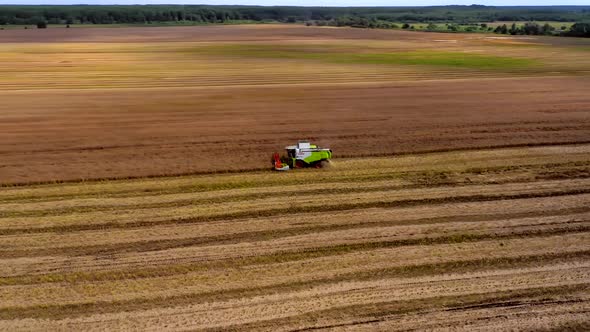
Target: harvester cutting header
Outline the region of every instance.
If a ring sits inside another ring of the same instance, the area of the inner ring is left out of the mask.
[[[332,150],[328,148],[321,148],[307,141],[300,141],[295,145],[286,147],[287,156],[280,157],[278,152],[273,154],[273,161],[274,169],[280,171],[285,171],[290,169],[311,167],[314,168],[322,168],[329,164],[330,160],[332,157]]]

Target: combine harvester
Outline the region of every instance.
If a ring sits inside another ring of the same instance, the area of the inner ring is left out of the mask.
[[[332,157],[332,153],[331,149],[325,148],[321,148],[316,145],[314,145],[307,141],[300,141],[295,145],[286,147],[287,156],[280,157],[278,152],[273,154],[273,161],[274,169],[278,171],[285,171],[297,168],[321,168],[328,165]]]

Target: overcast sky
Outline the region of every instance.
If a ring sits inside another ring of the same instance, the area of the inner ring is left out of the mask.
[[[317,0],[198,0],[194,1],[188,0],[0,0],[0,4],[109,4],[201,4],[224,5],[238,4],[239,5],[282,5],[305,6],[417,6],[440,5],[449,5],[453,4],[464,5],[469,5],[474,3],[493,6],[542,5],[590,5],[590,0],[566,0],[562,1],[556,0],[489,0],[485,1],[463,0],[410,0]]]

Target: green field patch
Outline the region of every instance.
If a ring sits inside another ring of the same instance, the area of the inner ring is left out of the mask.
[[[221,46],[211,46],[192,51],[198,54],[217,56],[298,60],[314,60],[331,63],[352,64],[385,65],[439,66],[475,69],[516,69],[530,67],[536,64],[536,60],[531,59],[489,55],[463,52],[449,51],[419,50],[407,52],[365,53],[345,51],[341,52],[338,47],[298,46],[243,45],[225,45]]]
[[[534,60],[506,57],[492,56],[468,53],[458,52],[424,51],[415,51],[413,52],[377,54],[354,54],[346,55],[336,60],[339,62],[344,62],[364,64],[403,65],[423,65],[470,68],[487,69],[522,68],[534,64]]]

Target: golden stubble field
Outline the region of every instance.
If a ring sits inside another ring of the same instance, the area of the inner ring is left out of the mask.
[[[587,39],[510,37],[307,27],[288,25],[215,27],[15,30],[0,33],[0,330],[258,330],[275,331],[323,329],[328,330],[582,330],[590,328],[590,63]],[[271,153],[304,137],[332,148],[336,156],[330,168],[277,173],[269,170]]]
[[[415,156],[339,159],[328,169],[277,173],[268,171],[63,184],[32,185],[0,190],[0,328],[8,330],[202,330],[391,329],[491,329],[578,330],[587,328],[590,303],[590,144],[574,145],[436,153]]]

